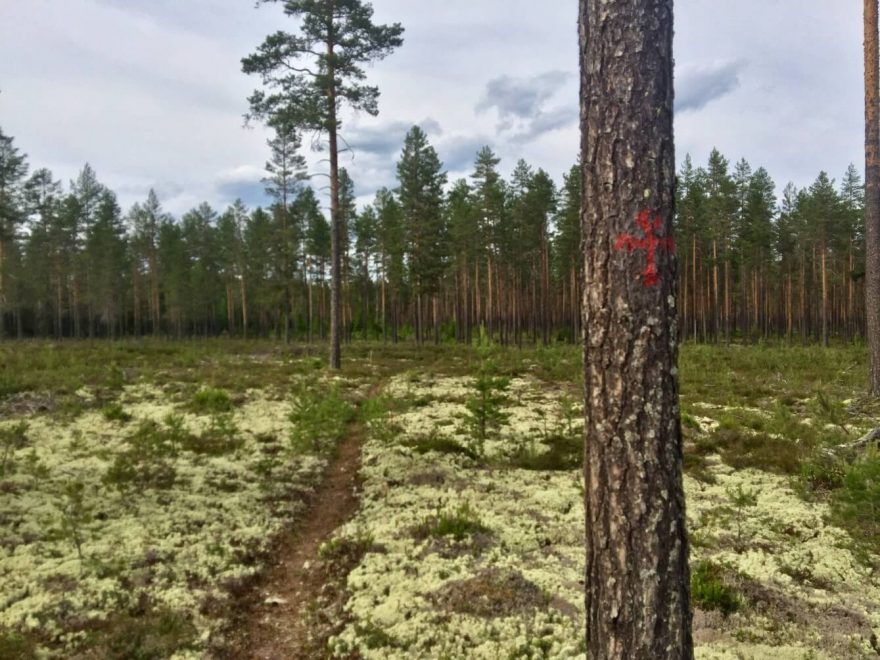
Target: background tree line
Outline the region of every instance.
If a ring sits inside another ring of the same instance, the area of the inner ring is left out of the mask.
[[[66,188],[46,168],[30,172],[26,156],[0,131],[0,333],[4,337],[110,337],[152,335],[187,337],[225,334],[309,341],[325,338],[329,332],[330,226],[315,190],[307,184],[297,131],[276,125],[265,182],[272,204],[249,210],[240,200],[221,212],[204,203],[177,218],[165,213],[154,191],[126,212],[88,164]],[[352,179],[340,169],[339,214],[341,225],[342,325],[344,337],[469,342],[481,326],[500,342],[512,344],[570,341],[579,337],[581,176],[577,165],[563,175],[561,187],[544,171],[519,160],[508,180],[499,173],[500,160],[487,146],[478,152],[470,178],[449,182],[437,153],[418,125],[407,134],[397,166],[397,188],[378,190],[373,202],[358,209]],[[716,150],[703,168],[686,158],[678,174],[676,232],[680,279],[678,307],[683,337],[704,342],[779,337],[794,341],[852,340],[864,335],[864,191],[859,172],[851,165],[838,185],[823,171],[807,189],[787,185],[779,196],[769,173],[742,160],[733,165]]]

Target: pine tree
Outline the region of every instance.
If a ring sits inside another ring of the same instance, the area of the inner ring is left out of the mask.
[[[19,228],[26,217],[23,186],[28,169],[25,155],[20,153],[13,143],[13,138],[5,135],[0,129],[0,340],[5,334],[7,300],[9,296],[9,276],[14,270],[8,255],[15,249]]]
[[[682,443],[678,405],[676,303],[676,263],[672,243],[674,192],[672,0],[581,0],[581,88],[584,178],[584,301],[586,573],[586,654],[594,660],[621,659],[693,658],[687,543],[682,478]],[[641,244],[655,239],[653,256]]]
[[[829,252],[834,242],[834,237],[839,229],[842,213],[840,198],[835,188],[834,183],[825,172],[821,172],[809,190],[810,197],[806,209],[808,223],[812,230],[812,238],[814,246],[818,253],[820,273],[821,308],[821,341],[826,347],[829,343],[830,333],[829,258]]]
[[[91,264],[85,253],[85,245],[89,234],[96,221],[100,203],[106,189],[97,179],[96,173],[87,162],[74,181],[70,182],[71,196],[75,201],[75,212],[71,214],[69,230],[72,298],[71,304],[74,320],[74,333],[76,337],[82,336],[82,308],[85,303],[88,329],[88,336],[93,337],[95,309],[90,303],[89,290],[93,276]]]
[[[220,294],[219,252],[217,248],[217,234],[216,229],[217,213],[209,204],[203,203],[188,212],[181,218],[181,227],[190,267],[189,283],[192,296],[187,305],[187,315],[193,334],[197,334],[201,327],[201,333],[206,336],[214,321],[214,306]]]
[[[377,246],[378,217],[375,208],[368,205],[354,220],[353,232],[355,237],[354,246],[355,269],[358,274],[358,285],[361,292],[360,323],[363,339],[369,339],[369,330],[372,323],[370,316],[371,275],[374,257]]]
[[[168,217],[163,217],[159,225],[157,241],[157,249],[159,268],[161,275],[161,296],[167,328],[174,337],[182,338],[186,321],[187,301],[191,298],[190,285],[190,270],[181,226]]]
[[[851,339],[859,333],[860,324],[857,319],[857,306],[856,295],[857,283],[864,275],[865,204],[865,188],[858,170],[854,164],[849,164],[841,183],[840,191],[842,220],[838,240],[839,248],[843,257],[842,270],[845,275],[845,317],[843,321],[843,333],[846,339]]]
[[[772,257],[773,227],[777,205],[775,191],[775,185],[765,168],[760,167],[749,177],[738,237],[742,264],[740,289],[744,294],[742,304],[745,321],[742,325],[742,333],[752,333],[754,337],[767,335],[766,285],[770,276],[769,269],[774,265]]]
[[[407,248],[410,280],[416,305],[415,324],[417,342],[422,343],[425,335],[425,307],[429,298],[438,294],[440,281],[445,265],[446,230],[443,209],[443,191],[447,178],[435,149],[429,144],[426,133],[418,126],[413,126],[406,137],[401,157],[397,165],[398,193],[407,232]],[[438,328],[435,314],[434,323],[435,341],[439,340]]]
[[[84,260],[88,266],[88,275],[87,302],[89,310],[93,310],[106,335],[114,339],[119,331],[118,317],[122,309],[126,280],[124,275],[127,271],[125,230],[122,220],[121,211],[115,195],[109,189],[103,189],[97,205],[93,221],[87,230],[84,251]],[[90,332],[93,329],[90,321]]]
[[[289,124],[279,123],[273,126],[276,135],[266,142],[270,148],[271,156],[265,167],[268,176],[263,179],[268,194],[286,210],[301,186],[301,182],[307,178],[306,171],[306,162],[304,156],[299,153],[302,141],[296,127]]]
[[[565,334],[573,341],[577,341],[580,336],[580,312],[582,268],[581,245],[581,226],[580,217],[582,202],[582,173],[580,165],[575,165],[564,175],[559,208],[556,218],[556,234],[554,242],[554,269],[560,295],[559,306],[561,315],[565,322]]]
[[[223,279],[226,297],[227,321],[227,329],[230,335],[237,333],[239,308],[241,312],[241,327],[243,336],[247,338],[248,314],[247,281],[247,270],[248,258],[244,236],[248,218],[248,211],[241,199],[237,199],[220,218],[217,225],[217,237],[220,259],[220,272]]]
[[[477,244],[479,252],[474,267],[475,294],[477,307],[475,319],[480,323],[485,323],[490,337],[493,337],[497,325],[496,320],[498,269],[498,249],[499,235],[504,224],[506,203],[506,192],[504,182],[498,171],[500,160],[487,145],[479,151],[476,158],[474,173],[472,174],[474,202],[477,214]],[[484,302],[482,292],[485,288],[486,295]]]
[[[318,305],[318,313],[320,336],[325,337],[326,303],[325,299],[327,266],[331,261],[331,230],[330,226],[321,210],[318,200],[311,188],[306,188],[301,195],[300,203],[304,210],[305,249],[308,255],[309,283],[310,318],[314,318],[314,307]],[[313,282],[317,281],[319,286],[319,300],[315,301]]]
[[[381,300],[383,333],[383,339],[387,338],[387,326],[389,313],[391,318],[391,333],[393,342],[397,344],[400,321],[400,310],[404,293],[405,271],[406,231],[403,209],[391,191],[384,187],[378,191],[374,203],[377,215],[377,228],[378,248],[380,252],[380,270],[382,282]]]
[[[275,240],[273,223],[270,215],[259,206],[251,214],[247,223],[244,236],[248,258],[249,297],[260,335],[264,336],[267,331],[271,312],[274,311],[277,298],[273,289],[274,266],[273,265]]]
[[[340,334],[347,341],[351,339],[352,312],[351,307],[351,263],[352,233],[357,214],[356,200],[354,183],[345,168],[339,168],[338,195],[338,208],[339,238],[338,242],[341,268],[340,288]],[[332,281],[331,283],[331,337],[332,335]],[[332,230],[331,232],[331,262],[332,260]]]
[[[471,333],[475,317],[475,308],[472,281],[471,268],[479,268],[478,256],[480,252],[478,242],[478,215],[471,189],[466,180],[460,179],[454,183],[447,197],[446,209],[447,219],[446,223],[449,231],[451,257],[453,266],[456,295],[456,309],[455,316],[457,336],[458,340],[471,344]]]
[[[143,205],[135,204],[129,212],[129,220],[132,230],[132,246],[135,258],[133,268],[133,284],[135,303],[135,318],[136,332],[141,332],[140,314],[142,310],[143,279],[147,279],[147,309],[152,333],[157,336],[161,330],[162,316],[160,302],[160,276],[158,251],[159,229],[166,218],[154,189],[150,189],[147,199]]]
[[[63,236],[60,219],[63,193],[61,183],[55,180],[49,169],[41,168],[33,173],[26,185],[28,207],[32,218],[29,235],[25,243],[25,269],[28,274],[28,293],[36,308],[36,331],[44,335],[53,335],[60,340],[63,332],[63,288],[64,284],[63,255]]]
[[[731,338],[733,311],[732,288],[732,253],[731,246],[735,223],[736,205],[736,184],[729,174],[729,162],[717,149],[713,149],[708,162],[706,183],[707,187],[707,211],[711,220],[712,228],[711,241],[713,329],[715,340],[719,341],[722,334],[728,344]]]
[[[342,294],[340,196],[338,154],[339,110],[343,102],[354,108],[375,116],[378,112],[378,88],[364,84],[363,65],[385,57],[402,44],[403,28],[399,25],[375,25],[372,20],[373,10],[371,5],[360,0],[284,0],[284,11],[287,16],[299,20],[299,32],[295,34],[280,31],[266,38],[256,52],[242,60],[244,73],[260,75],[266,90],[256,91],[249,99],[252,117],[295,127],[301,130],[314,130],[328,134],[330,169],[331,232],[331,336],[330,367],[337,369],[341,367],[340,335]]]

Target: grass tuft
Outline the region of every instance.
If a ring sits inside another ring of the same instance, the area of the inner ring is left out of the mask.
[[[487,535],[491,534],[491,530],[483,524],[468,503],[463,503],[455,511],[439,512],[427,517],[411,531],[416,540],[424,540],[430,538],[438,539],[451,538],[459,543],[469,537],[479,534]]]
[[[724,569],[719,565],[704,559],[691,568],[691,599],[694,606],[707,611],[719,611],[726,616],[739,610],[742,606],[742,598],[738,591],[727,583],[724,578]]]
[[[203,388],[195,393],[192,398],[191,407],[195,412],[202,413],[220,413],[232,411],[233,405],[231,397],[225,390],[214,388]]]

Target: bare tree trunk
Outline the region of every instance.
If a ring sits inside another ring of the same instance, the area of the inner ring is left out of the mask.
[[[335,63],[334,43],[332,35],[327,44],[327,54],[330,68],[328,90],[328,118],[330,174],[331,228],[331,265],[330,338],[330,368],[341,369],[341,288],[342,284],[341,261],[342,231],[340,216],[338,151],[336,85],[333,67]]]
[[[698,331],[698,319],[697,306],[699,298],[697,288],[697,245],[696,234],[694,234],[692,252],[692,285],[694,298],[693,311],[693,338],[696,342]]]
[[[307,285],[308,289],[308,323],[307,340],[310,345],[313,340],[313,318],[314,314],[313,291],[313,283],[310,279]]]
[[[869,350],[869,392],[875,396],[880,396],[880,123],[880,77],[878,73],[878,62],[880,50],[878,46],[878,0],[864,0],[865,59],[865,103],[866,133],[865,143],[866,161],[865,221],[866,227],[866,305],[867,335]]]
[[[582,216],[584,256],[585,486],[586,530],[586,651],[591,660],[624,659],[692,658],[688,556],[682,476],[682,446],[678,401],[676,295],[677,273],[671,234],[674,211],[673,75],[673,0],[581,0],[581,115],[584,206]]]
[[[242,312],[242,324],[243,338],[247,340],[248,332],[248,314],[247,291],[245,278],[242,275],[240,282],[240,289]]]
[[[713,295],[714,307],[714,323],[715,341],[718,342],[720,337],[720,329],[721,323],[720,318],[720,306],[718,268],[717,245],[717,239],[713,239],[713,281],[714,291]]]
[[[827,250],[823,242],[821,254],[821,280],[822,302],[821,322],[822,344],[827,347],[829,344],[828,321],[829,310],[828,297],[827,258]]]

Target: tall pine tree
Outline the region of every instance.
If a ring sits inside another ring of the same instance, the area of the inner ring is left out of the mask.
[[[285,15],[299,21],[298,33],[277,32],[267,37],[255,53],[241,60],[244,73],[260,75],[264,87],[249,98],[252,117],[305,130],[327,133],[330,165],[331,246],[331,334],[330,367],[337,369],[341,367],[342,226],[340,216],[340,198],[338,150],[341,105],[345,102],[352,108],[375,116],[378,112],[378,87],[365,85],[363,65],[385,57],[402,44],[403,28],[399,25],[374,25],[372,5],[361,0],[282,0]]]

